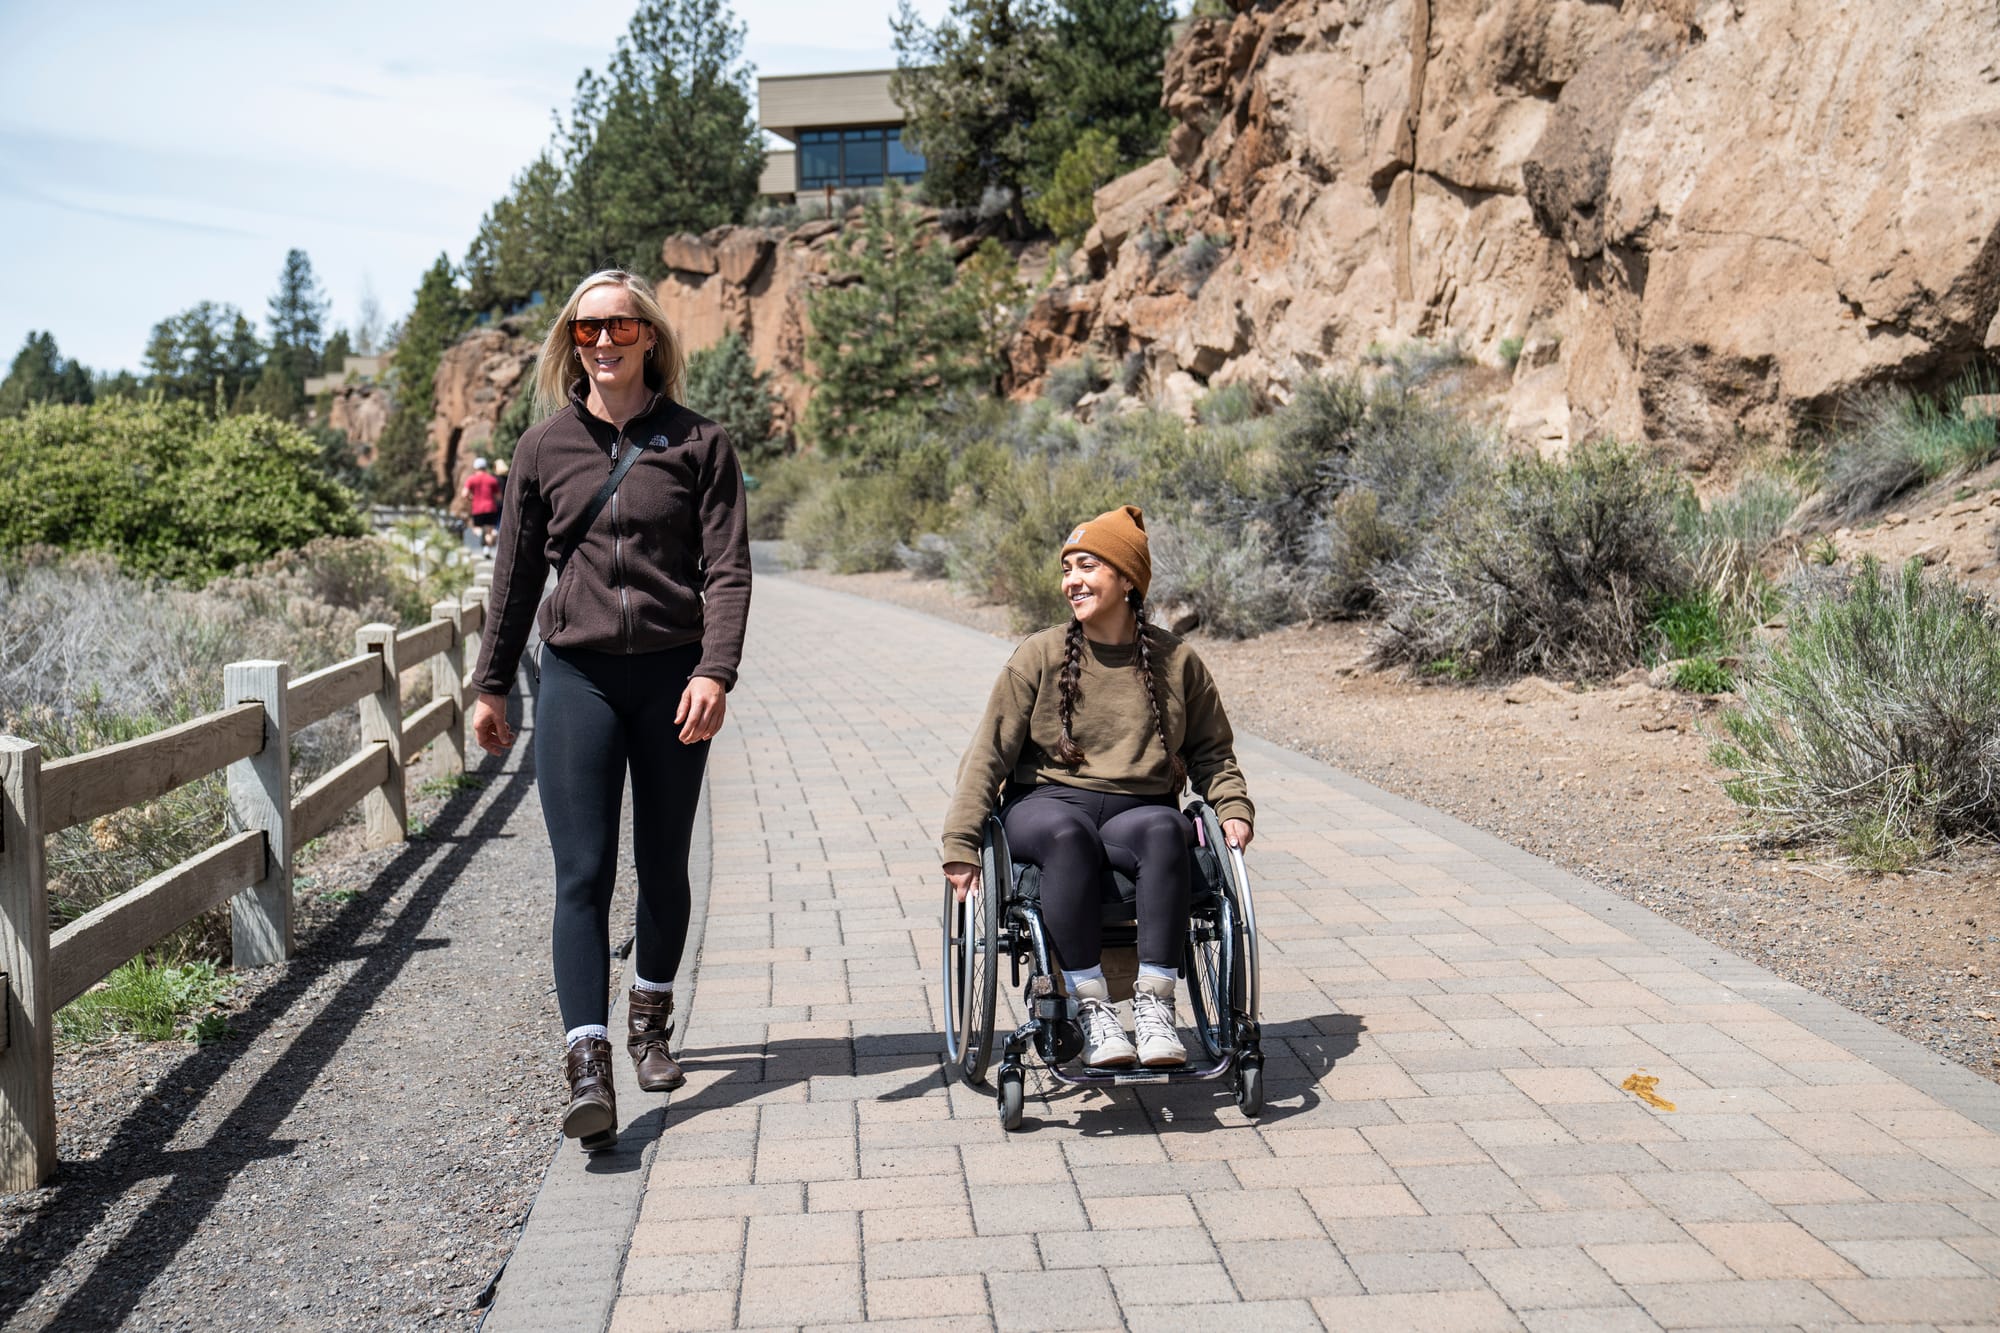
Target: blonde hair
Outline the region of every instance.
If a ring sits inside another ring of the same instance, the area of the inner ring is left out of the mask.
[[[550,326],[540,351],[535,377],[536,409],[541,416],[552,413],[568,405],[573,388],[586,377],[570,332],[570,320],[575,317],[583,296],[594,287],[617,284],[629,295],[638,314],[652,326],[657,338],[643,365],[644,381],[648,387],[677,401],[680,395],[684,361],[681,345],[647,281],[635,274],[621,270],[601,270],[580,281]]]

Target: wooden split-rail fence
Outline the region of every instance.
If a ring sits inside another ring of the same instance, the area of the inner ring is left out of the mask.
[[[358,631],[356,656],[294,680],[283,661],[244,661],[225,667],[222,709],[136,740],[44,763],[38,745],[0,734],[0,1071],[0,1194],[39,1187],[57,1166],[52,1052],[54,1014],[109,974],[203,912],[231,903],[233,962],[238,967],[282,963],[294,952],[292,858],[360,803],[370,847],[402,841],[407,833],[406,767],[428,744],[442,742],[445,773],[464,771],[471,666],[484,620],[485,574],[459,599],[434,604],[430,622],[410,630],[374,623]],[[47,836],[162,795],[225,768],[232,836],[54,931],[50,930],[44,851]],[[289,742],[296,732],[351,705],[360,711],[361,749],[293,796]],[[401,705],[401,672],[430,666],[432,700],[405,718]]]

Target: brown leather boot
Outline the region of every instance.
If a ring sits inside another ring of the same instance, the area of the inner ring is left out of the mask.
[[[570,1090],[570,1101],[563,1118],[563,1131],[566,1136],[582,1140],[586,1148],[605,1146],[615,1137],[616,1113],[612,1066],[612,1049],[608,1040],[586,1036],[570,1046],[565,1059],[565,1068]]]
[[[650,991],[633,986],[628,997],[628,1051],[633,1059],[640,1087],[649,1092],[668,1091],[681,1087],[685,1081],[684,1072],[668,1051],[672,1028],[673,994]]]

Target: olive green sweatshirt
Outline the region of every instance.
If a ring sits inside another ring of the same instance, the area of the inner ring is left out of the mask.
[[[1152,721],[1145,686],[1134,666],[1138,646],[1085,643],[1071,733],[1085,760],[1076,770],[1065,767],[1053,757],[1061,735],[1059,678],[1064,664],[1066,625],[1029,636],[1016,650],[996,681],[987,706],[960,763],[956,790],[947,811],[942,842],[943,861],[978,863],[983,821],[1004,782],[1026,787],[1055,782],[1088,790],[1136,795],[1167,794],[1172,786],[1170,763]],[[1254,822],[1254,809],[1233,750],[1233,734],[1211,675],[1194,651],[1165,629],[1146,627],[1167,740],[1186,764],[1191,786],[1225,818]]]

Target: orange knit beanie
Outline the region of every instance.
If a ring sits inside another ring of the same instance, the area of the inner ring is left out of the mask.
[[[1133,583],[1142,599],[1146,596],[1152,572],[1148,540],[1142,511],[1134,505],[1125,505],[1102,514],[1076,527],[1069,535],[1058,558],[1080,551],[1094,555],[1111,565]]]

